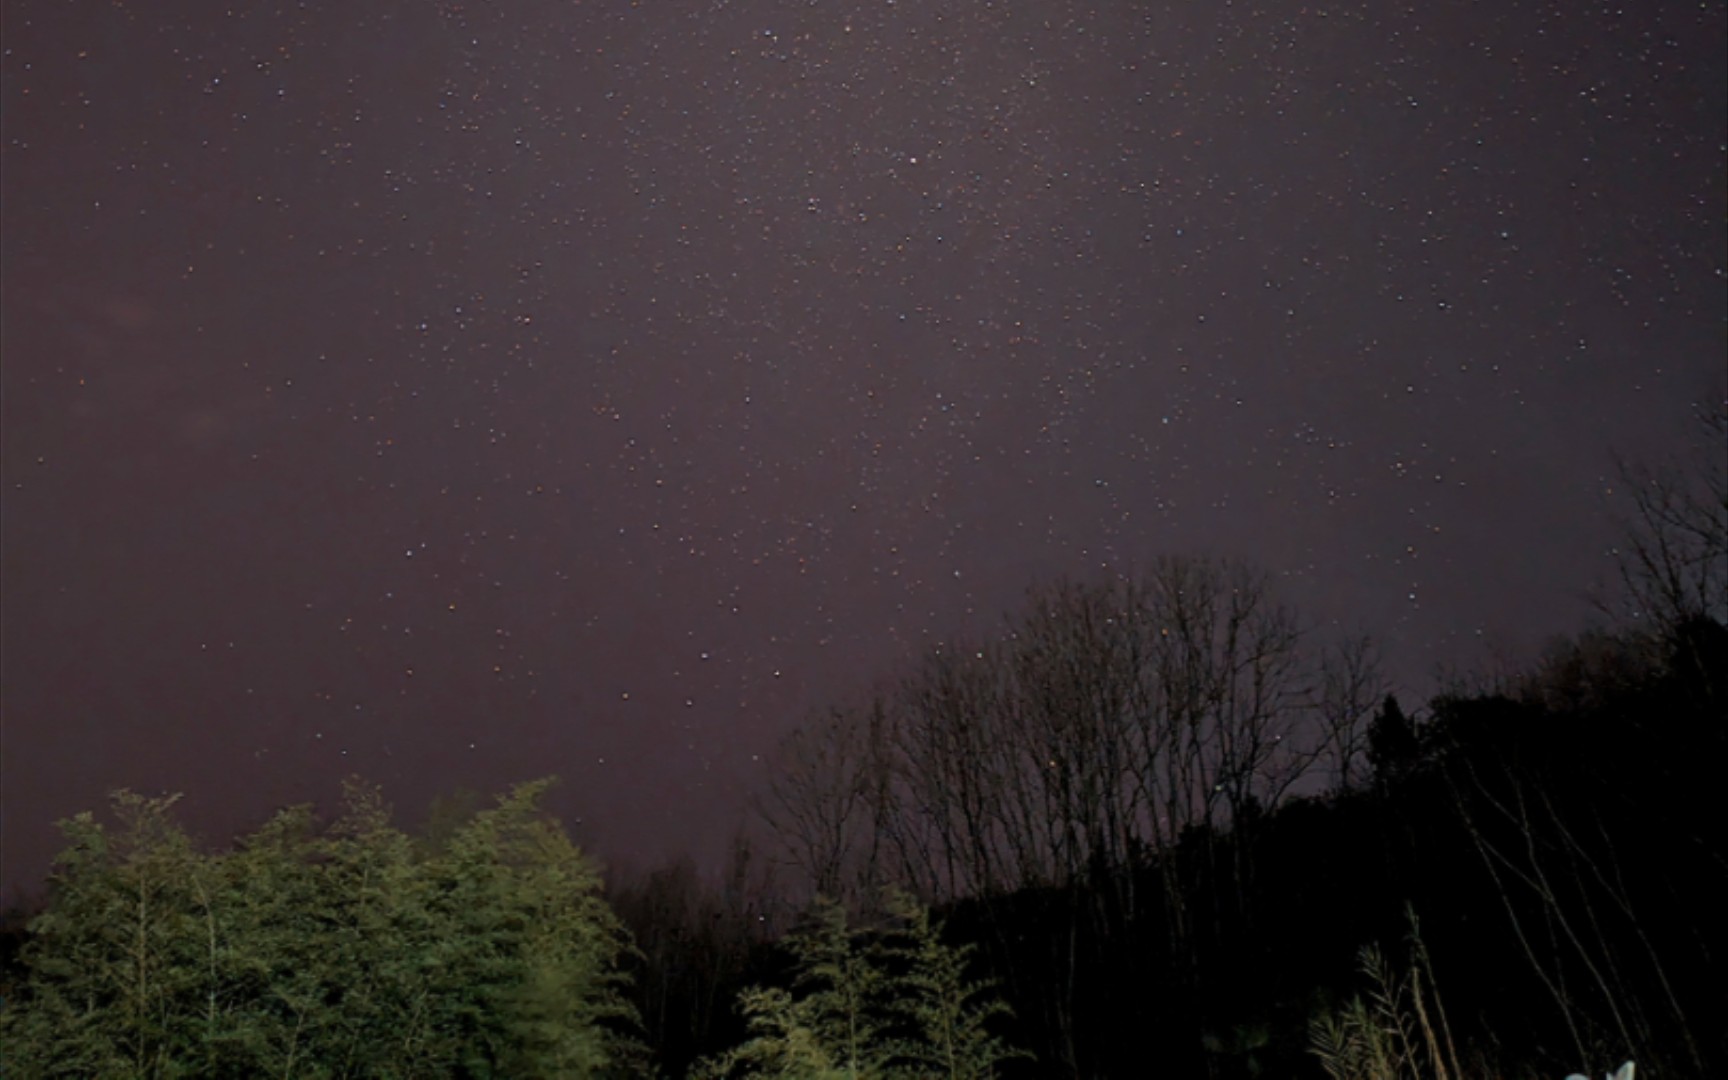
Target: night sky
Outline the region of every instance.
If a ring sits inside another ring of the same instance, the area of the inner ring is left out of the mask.
[[[556,808],[600,856],[645,865],[682,850],[710,860],[736,826],[773,743],[809,709],[853,695],[933,640],[991,625],[1034,582],[1190,552],[1246,557],[1273,572],[1319,633],[1361,627],[1380,635],[1399,685],[1419,699],[1434,668],[1529,651],[1587,618],[1586,590],[1612,573],[1613,453],[1651,460],[1682,451],[1694,408],[1725,396],[1725,13],[1721,2],[1578,3],[872,0],[172,3],[4,2],[4,888],[34,888],[57,841],[49,823],[124,787],[185,791],[188,821],[214,835],[255,825],[279,804],[330,798],[346,773],[379,781],[412,821],[435,793],[560,773]]]

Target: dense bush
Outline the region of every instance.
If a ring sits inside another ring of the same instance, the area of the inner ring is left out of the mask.
[[[743,1045],[697,1066],[696,1075],[713,1080],[735,1076],[775,1076],[814,1080],[866,1077],[876,1080],[982,1080],[995,1076],[1002,1062],[1031,1056],[1012,1048],[989,1029],[992,1019],[1009,1013],[989,983],[966,978],[972,948],[945,945],[940,924],[932,924],[926,911],[903,893],[888,895],[888,925],[873,929],[851,929],[842,905],[819,899],[803,925],[785,942],[795,959],[793,989],[750,987],[739,998],[752,1035]]]
[[[476,813],[436,847],[418,846],[392,826],[377,792],[351,784],[342,816],[321,830],[306,807],[284,811],[226,855],[201,854],[171,819],[173,800],[116,795],[112,829],[85,813],[63,824],[70,845],[59,860],[47,907],[30,925],[22,983],[0,1018],[7,1074],[14,1077],[443,1076],[488,1077],[641,1075],[641,1051],[626,1035],[631,1019],[617,976],[625,936],[601,898],[596,870],[537,807],[546,783],[520,785],[491,809]]]

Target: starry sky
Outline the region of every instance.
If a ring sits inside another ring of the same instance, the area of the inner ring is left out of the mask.
[[[501,0],[497,3],[5,0],[3,58],[4,888],[34,888],[56,843],[49,823],[124,787],[185,792],[188,821],[215,833],[253,826],[279,804],[329,798],[350,772],[378,781],[412,818],[433,794],[559,773],[556,808],[601,856],[645,865],[682,850],[709,859],[731,834],[775,740],[809,709],[853,695],[935,640],[991,626],[1036,581],[1196,551],[1245,558],[1271,571],[1317,631],[1362,627],[1380,636],[1398,684],[1417,696],[1434,668],[1532,648],[1585,619],[1587,588],[1611,574],[1613,454],[1661,458],[1684,444],[1691,410],[1725,396],[1725,16],[1722,4],[1309,0]]]

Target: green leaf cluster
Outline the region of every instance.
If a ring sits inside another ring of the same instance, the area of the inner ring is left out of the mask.
[[[1432,967],[1413,909],[1407,909],[1412,960],[1406,971],[1399,972],[1374,943],[1359,951],[1359,969],[1371,984],[1368,1000],[1355,996],[1338,1012],[1317,1017],[1310,1024],[1310,1049],[1333,1080],[1457,1080],[1464,1075],[1433,981]]]
[[[601,897],[599,873],[539,806],[549,782],[522,784],[457,827],[435,849],[417,845],[393,825],[377,790],[351,782],[338,820],[321,829],[308,807],[284,810],[226,854],[202,854],[173,820],[174,798],[150,799],[126,792],[115,795],[111,828],[86,813],[61,823],[69,844],[57,865],[49,905],[31,925],[22,987],[0,1014],[0,1060],[11,1077],[561,1077],[641,1075],[619,966],[627,938]]]
[[[910,897],[894,892],[887,896],[888,925],[875,929],[849,927],[845,910],[835,902],[819,898],[801,927],[785,942],[795,961],[792,990],[754,987],[739,995],[751,1036],[743,1045],[698,1065],[693,1075],[714,1079],[747,1076],[813,1080],[981,1080],[997,1076],[1002,1062],[1031,1056],[1010,1046],[990,1030],[990,1020],[1010,1013],[989,982],[966,979],[973,946],[950,946],[942,941],[942,926]]]

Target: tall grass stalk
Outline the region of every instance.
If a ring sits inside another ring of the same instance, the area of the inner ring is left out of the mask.
[[[1423,943],[1415,913],[1407,909],[1410,960],[1404,970],[1395,969],[1376,944],[1367,945],[1359,952],[1359,968],[1371,985],[1366,999],[1357,994],[1339,1010],[1314,1019],[1310,1026],[1310,1048],[1333,1080],[1463,1080],[1464,1074],[1436,987],[1431,959]]]

